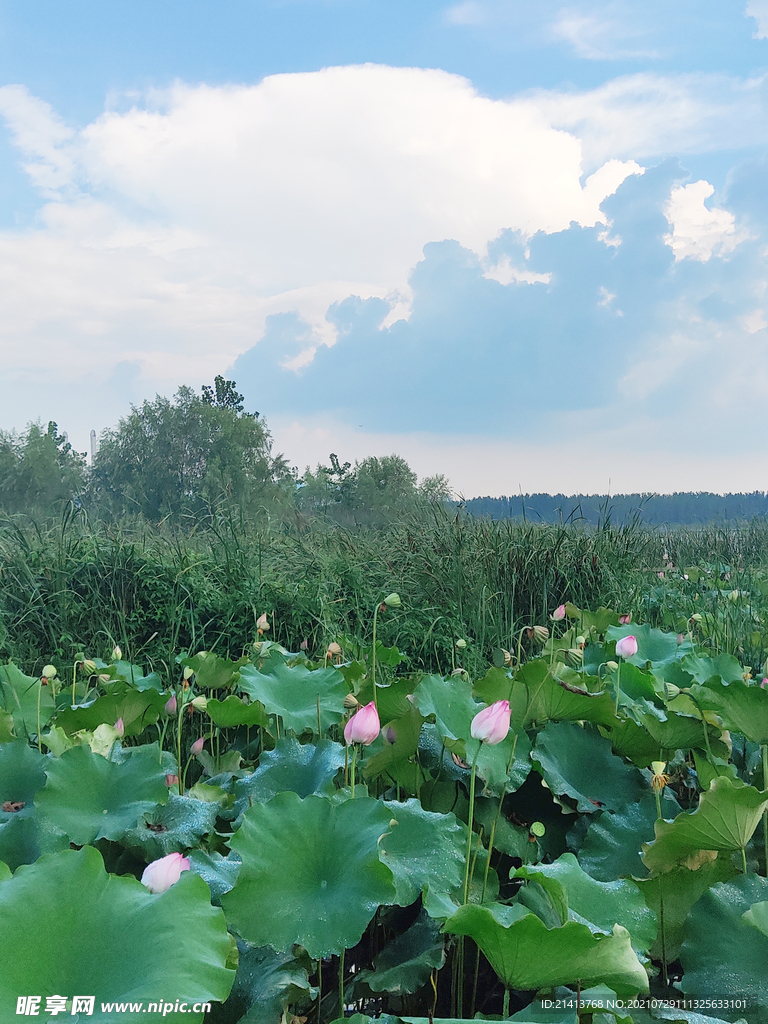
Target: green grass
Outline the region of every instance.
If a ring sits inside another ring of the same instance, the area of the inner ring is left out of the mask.
[[[475,519],[432,505],[377,530],[350,530],[316,519],[254,526],[229,515],[203,526],[191,519],[181,526],[95,520],[69,509],[59,521],[42,525],[22,515],[0,521],[0,658],[12,657],[31,672],[53,657],[70,658],[77,650],[104,656],[118,642],[130,659],[144,661],[162,671],[177,651],[213,650],[234,655],[255,638],[255,620],[265,610],[273,620],[271,637],[294,651],[305,638],[312,653],[344,634],[370,641],[373,607],[392,589],[401,593],[403,609],[380,616],[378,636],[387,644],[395,643],[408,655],[407,667],[446,670],[454,663],[454,641],[461,636],[469,642],[462,661],[471,672],[491,659],[494,648],[512,649],[523,626],[546,622],[548,614],[564,600],[589,609],[604,605],[639,614],[652,624],[686,631],[693,612],[703,615],[695,630],[715,650],[730,650],[757,669],[768,653],[768,524],[757,522],[741,528],[682,528],[665,532],[630,526],[594,528]]]

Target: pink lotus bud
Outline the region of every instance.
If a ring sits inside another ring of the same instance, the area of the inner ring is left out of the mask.
[[[560,621],[565,618],[566,613],[565,604],[560,604],[551,615],[551,619],[554,621]]]
[[[200,737],[191,745],[190,752],[190,756],[196,756],[201,753],[204,747],[204,737]]]
[[[305,639],[300,643],[300,650],[305,651],[308,649],[308,641],[309,640]]]
[[[124,723],[122,717],[119,717],[114,726],[115,730],[121,739],[124,735],[125,730],[124,727]]]
[[[395,730],[392,726],[386,726],[382,731],[382,736],[385,742],[390,745],[394,745],[397,739],[397,734]]]
[[[473,719],[471,726],[471,734],[473,738],[481,740],[491,745],[495,745],[503,741],[509,732],[511,715],[509,701],[503,700],[496,702],[478,713]]]
[[[619,623],[623,625],[629,624],[631,621],[631,614],[623,614],[619,616]]]
[[[685,639],[685,635],[681,633],[677,633],[677,644],[680,645],[684,643]]]
[[[176,714],[177,710],[177,699],[174,693],[168,700],[165,705],[164,710],[167,715],[172,715]]]
[[[179,781],[179,776],[175,774],[166,774],[165,779],[165,783],[167,788],[171,788],[178,785]]]
[[[178,881],[182,872],[190,870],[190,861],[178,852],[174,852],[149,864],[145,869],[142,875],[141,882],[153,893],[162,893],[169,889],[171,885]]]
[[[638,646],[636,638],[633,634],[620,639],[616,645],[616,655],[623,658],[628,658],[634,656],[638,650]]]
[[[768,678],[764,677],[761,681],[760,683],[760,687],[764,689],[768,689]]]
[[[378,735],[381,728],[379,717],[374,702],[370,702],[351,717],[344,728],[344,737],[347,744],[361,743],[367,746],[374,742]]]

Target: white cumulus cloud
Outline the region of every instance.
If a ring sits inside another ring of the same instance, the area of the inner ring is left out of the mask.
[[[707,207],[704,201],[714,194],[714,186],[704,179],[693,183],[673,189],[664,211],[672,229],[665,239],[674,251],[676,261],[686,258],[706,261],[716,253],[722,255],[730,252],[748,236],[738,231],[733,214],[724,209]]]
[[[166,388],[184,377],[208,377],[256,342],[268,313],[296,309],[314,325],[318,343],[334,340],[324,315],[330,303],[351,294],[400,297],[400,309],[407,307],[407,276],[427,242],[452,237],[482,255],[489,240],[508,227],[527,234],[601,222],[600,203],[637,165],[613,160],[582,186],[582,147],[576,135],[551,125],[546,114],[526,100],[488,100],[464,78],[437,70],[366,65],[271,76],[252,86],[176,85],[125,110],[110,110],[78,131],[64,124],[51,108],[17,85],[0,90],[0,109],[33,184],[47,200],[33,228],[0,233],[0,270],[6,285],[0,297],[0,368],[22,381],[51,372],[58,381],[75,379],[87,370],[102,375],[119,361],[135,362],[150,385]]]

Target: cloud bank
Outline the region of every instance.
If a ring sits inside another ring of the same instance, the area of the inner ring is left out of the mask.
[[[764,353],[764,207],[758,165],[745,167],[724,196],[663,159],[670,153],[703,153],[724,145],[748,151],[765,141],[757,111],[763,82],[701,75],[629,75],[588,91],[537,91],[497,100],[481,95],[466,79],[439,70],[362,65],[267,77],[257,85],[178,85],[120,102],[86,126],[67,126],[52,108],[18,85],[0,88],[0,111],[41,204],[33,224],[0,233],[0,370],[8,383],[1,426],[20,426],[33,415],[52,416],[74,432],[110,425],[132,402],[185,381],[197,385],[230,365],[255,408],[288,424],[322,420],[395,438],[404,432],[527,438],[563,430],[602,437],[620,407],[635,431],[648,422],[653,437],[658,417],[683,424],[673,388],[706,365],[718,384],[705,392],[724,415],[744,398],[764,400],[766,381],[749,367]]]

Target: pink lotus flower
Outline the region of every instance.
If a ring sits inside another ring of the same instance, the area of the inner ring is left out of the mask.
[[[124,723],[122,717],[119,717],[114,726],[115,730],[121,739],[124,735],[125,731],[124,727]]]
[[[511,714],[509,701],[504,700],[496,702],[478,713],[473,719],[471,726],[471,736],[492,745],[500,744],[506,737],[509,731]]]
[[[635,655],[638,650],[638,646],[636,638],[633,634],[620,639],[616,645],[616,655],[623,658],[629,658]]]
[[[677,633],[677,644],[680,645],[684,643],[685,639],[685,635],[681,633]]]
[[[565,604],[560,604],[551,615],[551,619],[554,621],[560,621],[565,618],[566,613]]]
[[[347,744],[361,743],[367,746],[374,742],[379,734],[381,727],[377,710],[374,702],[370,702],[354,714],[345,725],[344,732],[344,737]]]
[[[305,651],[308,649],[308,641],[309,640],[305,639],[300,643],[300,650]]]
[[[179,776],[175,774],[169,774],[171,773],[165,775],[165,781],[166,787],[171,788],[178,785],[179,781]]]
[[[629,624],[631,621],[631,614],[624,614],[619,616],[619,623],[623,625]]]
[[[164,708],[165,713],[170,716],[176,714],[177,710],[177,699],[174,693],[168,700],[165,705]]]
[[[191,745],[190,752],[190,756],[196,756],[201,753],[204,747],[204,737],[200,737]]]
[[[182,872],[190,870],[190,861],[178,852],[174,852],[149,864],[145,869],[142,875],[141,882],[153,893],[162,893],[169,889],[171,885],[178,881]]]

